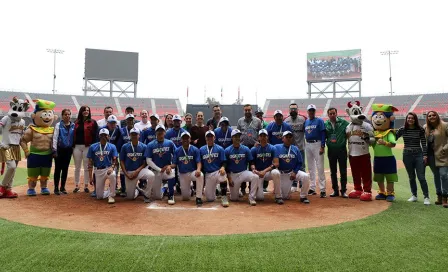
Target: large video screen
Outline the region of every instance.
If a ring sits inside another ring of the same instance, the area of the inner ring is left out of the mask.
[[[130,52],[116,51],[92,49],[86,48],[85,57],[85,79],[102,80],[112,80],[128,82],[134,82],[138,81],[138,53]]]
[[[321,81],[344,80],[357,80],[362,78],[361,51],[359,48],[354,50],[334,51],[325,52],[309,53],[307,55],[307,81],[317,82]]]

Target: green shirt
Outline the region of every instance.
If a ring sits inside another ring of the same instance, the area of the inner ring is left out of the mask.
[[[347,139],[346,138],[346,129],[349,124],[349,122],[342,118],[338,117],[337,116],[336,122],[333,129],[333,126],[330,120],[325,121],[326,135],[326,143],[328,148],[331,149],[336,149],[345,148],[346,146]]]
[[[262,121],[262,129],[266,129],[266,127],[270,124],[266,121]]]
[[[388,147],[384,145],[380,145],[376,143],[373,148],[374,150],[374,156],[377,157],[389,157],[394,156],[393,152],[391,147]],[[393,143],[391,144],[396,144],[396,139],[394,133],[391,131],[387,133],[388,134],[382,137],[377,137],[377,135],[378,131],[375,131],[375,137],[377,140],[381,138],[382,139],[386,142]]]

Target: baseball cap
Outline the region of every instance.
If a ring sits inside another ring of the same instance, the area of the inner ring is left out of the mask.
[[[104,134],[110,135],[109,134],[109,130],[105,128],[102,128],[101,130],[100,128],[99,135]]]
[[[263,134],[268,135],[268,133],[266,129],[262,129],[259,131],[259,135]]]
[[[283,137],[287,135],[292,135],[294,134],[290,131],[284,131],[283,133]]]
[[[313,109],[316,110],[316,106],[313,104],[311,104],[307,106],[307,110]]]
[[[212,135],[215,136],[215,134],[212,130],[208,130],[205,134],[206,138],[208,135]]]
[[[127,114],[125,119],[131,118],[133,119],[136,117],[132,114]]]
[[[274,116],[278,114],[282,115],[283,117],[283,114],[281,110],[275,110],[274,112]]]
[[[158,120],[160,120],[159,115],[156,113],[154,113],[150,115],[150,118],[153,117],[157,119]]]
[[[139,129],[134,127],[134,129],[133,127],[130,131],[130,134],[135,133],[140,134],[140,130]]]
[[[178,115],[174,115],[173,117],[173,121],[179,120],[177,121],[182,121],[181,117]]]
[[[219,125],[223,122],[226,122],[230,123],[229,119],[226,117],[222,117],[220,120],[218,125]]]
[[[232,137],[235,135],[240,134],[241,135],[242,134],[240,130],[236,129],[232,131],[231,136]]]
[[[259,108],[255,111],[255,115],[260,113],[263,114],[263,110],[260,108]]]
[[[190,133],[186,131],[185,131],[181,134],[181,138],[186,135],[189,137],[191,137]]]
[[[166,130],[164,126],[165,125],[160,124],[158,125],[157,125],[155,130],[158,131],[156,130],[163,129],[165,132]]]
[[[118,122],[118,120],[116,116],[115,115],[111,115],[107,118],[107,122]]]

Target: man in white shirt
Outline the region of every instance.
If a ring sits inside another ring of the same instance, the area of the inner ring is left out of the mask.
[[[140,114],[141,120],[141,122],[135,123],[134,127],[138,129],[139,129],[140,132],[142,132],[150,127],[151,127],[151,123],[148,120],[148,111],[146,110],[142,110]]]
[[[112,115],[113,113],[113,108],[110,106],[106,106],[104,109],[104,118],[97,121],[98,127],[101,128],[106,126],[107,125],[107,121],[108,117]],[[118,126],[120,125],[118,122]]]

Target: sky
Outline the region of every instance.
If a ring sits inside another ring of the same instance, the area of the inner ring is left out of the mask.
[[[59,94],[83,94],[84,56],[86,48],[139,52],[139,71],[138,96],[180,98],[185,107],[187,86],[189,90],[188,103],[204,103],[204,92],[225,104],[236,102],[239,87],[245,102],[263,105],[266,98],[307,98],[306,67],[306,53],[352,49],[361,49],[363,66],[362,95],[388,95],[390,91],[388,57],[379,55],[382,50],[398,50],[399,54],[392,56],[393,91],[395,95],[448,91],[445,65],[448,61],[445,13],[447,4],[442,1],[326,1],[242,1],[195,1],[93,1],[14,1],[0,2],[0,90],[12,90],[51,93],[53,76],[53,55],[46,52],[47,47],[65,50],[64,54],[57,56],[56,87]],[[223,88],[223,100],[219,98]]]

